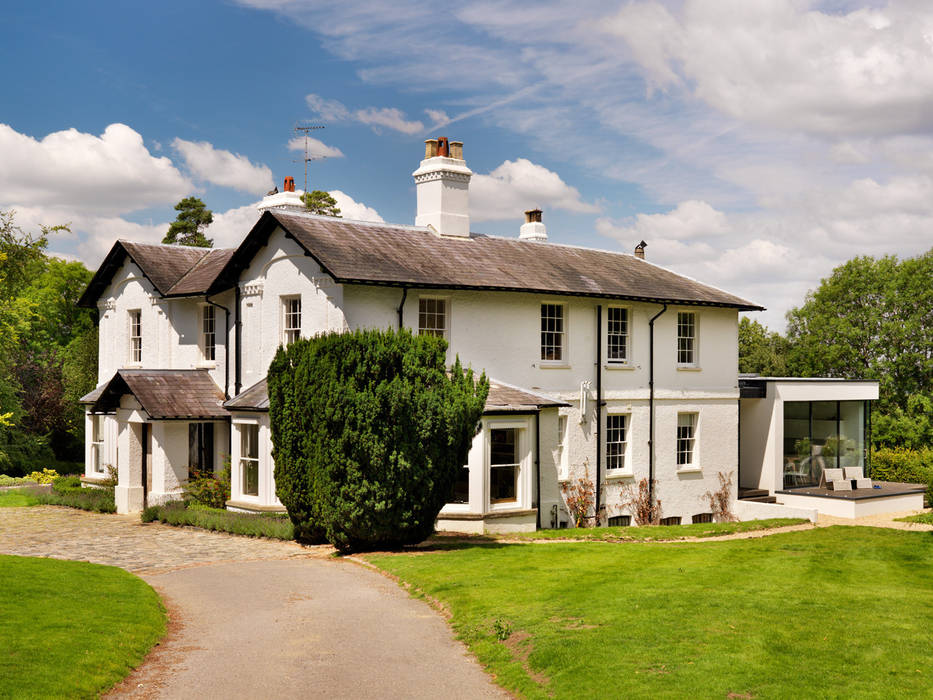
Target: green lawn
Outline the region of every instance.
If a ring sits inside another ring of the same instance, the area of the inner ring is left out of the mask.
[[[26,490],[15,489],[11,490],[0,491],[0,507],[24,507],[37,505],[40,501]]]
[[[165,632],[165,613],[157,594],[144,581],[120,569],[88,563],[0,555],[0,698],[95,697],[125,677]]]
[[[650,541],[716,537],[738,533],[796,525],[810,522],[806,519],[775,518],[771,519],[721,523],[692,524],[664,526],[546,529],[528,533],[516,533],[500,536],[500,539],[558,540],[584,540],[616,542],[621,541]]]
[[[911,522],[930,525],[933,525],[933,509],[919,514],[896,519],[903,522]]]
[[[476,544],[428,554],[370,555],[367,559],[450,609],[454,629],[505,688],[527,697],[620,698],[696,698],[933,697],[933,664],[929,663],[933,625],[933,535],[862,527],[830,527],[743,540],[674,544],[626,543]],[[497,639],[497,627],[511,627],[511,637],[504,642]]]

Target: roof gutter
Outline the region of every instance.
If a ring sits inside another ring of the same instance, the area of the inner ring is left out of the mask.
[[[654,432],[655,428],[654,395],[654,322],[669,308],[665,302],[662,309],[649,320],[649,442],[649,503],[653,508],[654,498]]]

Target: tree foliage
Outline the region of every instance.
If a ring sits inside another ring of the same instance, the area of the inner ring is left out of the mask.
[[[337,205],[336,200],[326,191],[315,190],[310,192],[305,192],[302,196],[306,208],[312,213],[326,216],[337,217],[341,217],[341,211]]]
[[[0,414],[7,417],[0,424],[0,473],[20,474],[55,460],[78,460],[82,456],[83,422],[75,391],[66,378],[64,365],[67,349],[74,338],[95,331],[91,311],[77,308],[75,303],[92,275],[80,262],[68,262],[45,254],[49,236],[68,228],[63,226],[45,227],[36,236],[16,226],[13,212],[0,212]],[[96,381],[97,348],[95,342],[92,359]]]
[[[189,196],[178,202],[174,208],[178,213],[175,221],[171,223],[168,231],[161,242],[165,244],[176,244],[195,247],[212,247],[214,240],[204,237],[204,231],[213,221],[212,211],[207,209],[203,201],[197,197]]]
[[[857,257],[838,267],[820,285],[816,291],[809,293],[803,305],[788,312],[789,368],[801,376],[825,376],[876,379],[880,382],[881,408],[887,412],[896,406],[906,410],[908,397],[917,394],[933,394],[933,249],[923,255],[901,261],[892,255],[880,258]]]
[[[788,347],[787,340],[777,332],[771,332],[758,321],[753,321],[746,317],[741,317],[739,324],[738,332],[739,354],[739,373],[753,373],[763,376],[779,377],[787,375],[787,366],[786,359]]]
[[[458,360],[448,373],[445,363],[446,340],[412,334],[408,331],[360,331],[299,340],[278,350],[268,372],[270,414],[277,495],[287,509],[300,539],[326,539],[343,551],[390,547],[420,542],[432,532],[439,510],[450,499],[458,472],[466,461],[489,387],[485,375],[476,380],[471,371],[464,371]]]

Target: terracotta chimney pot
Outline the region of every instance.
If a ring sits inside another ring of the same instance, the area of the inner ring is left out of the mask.
[[[294,178],[290,176],[284,178],[283,189],[284,192],[295,192],[295,187]]]

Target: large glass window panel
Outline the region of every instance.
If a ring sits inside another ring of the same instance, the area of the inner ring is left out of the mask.
[[[842,467],[865,467],[865,401],[842,401],[840,405],[839,464]]]
[[[810,402],[784,402],[784,488],[809,484],[812,480],[812,468],[810,428]]]
[[[518,430],[514,428],[490,429],[490,501],[494,503],[513,502],[517,501],[517,482],[519,466],[518,451]]]

